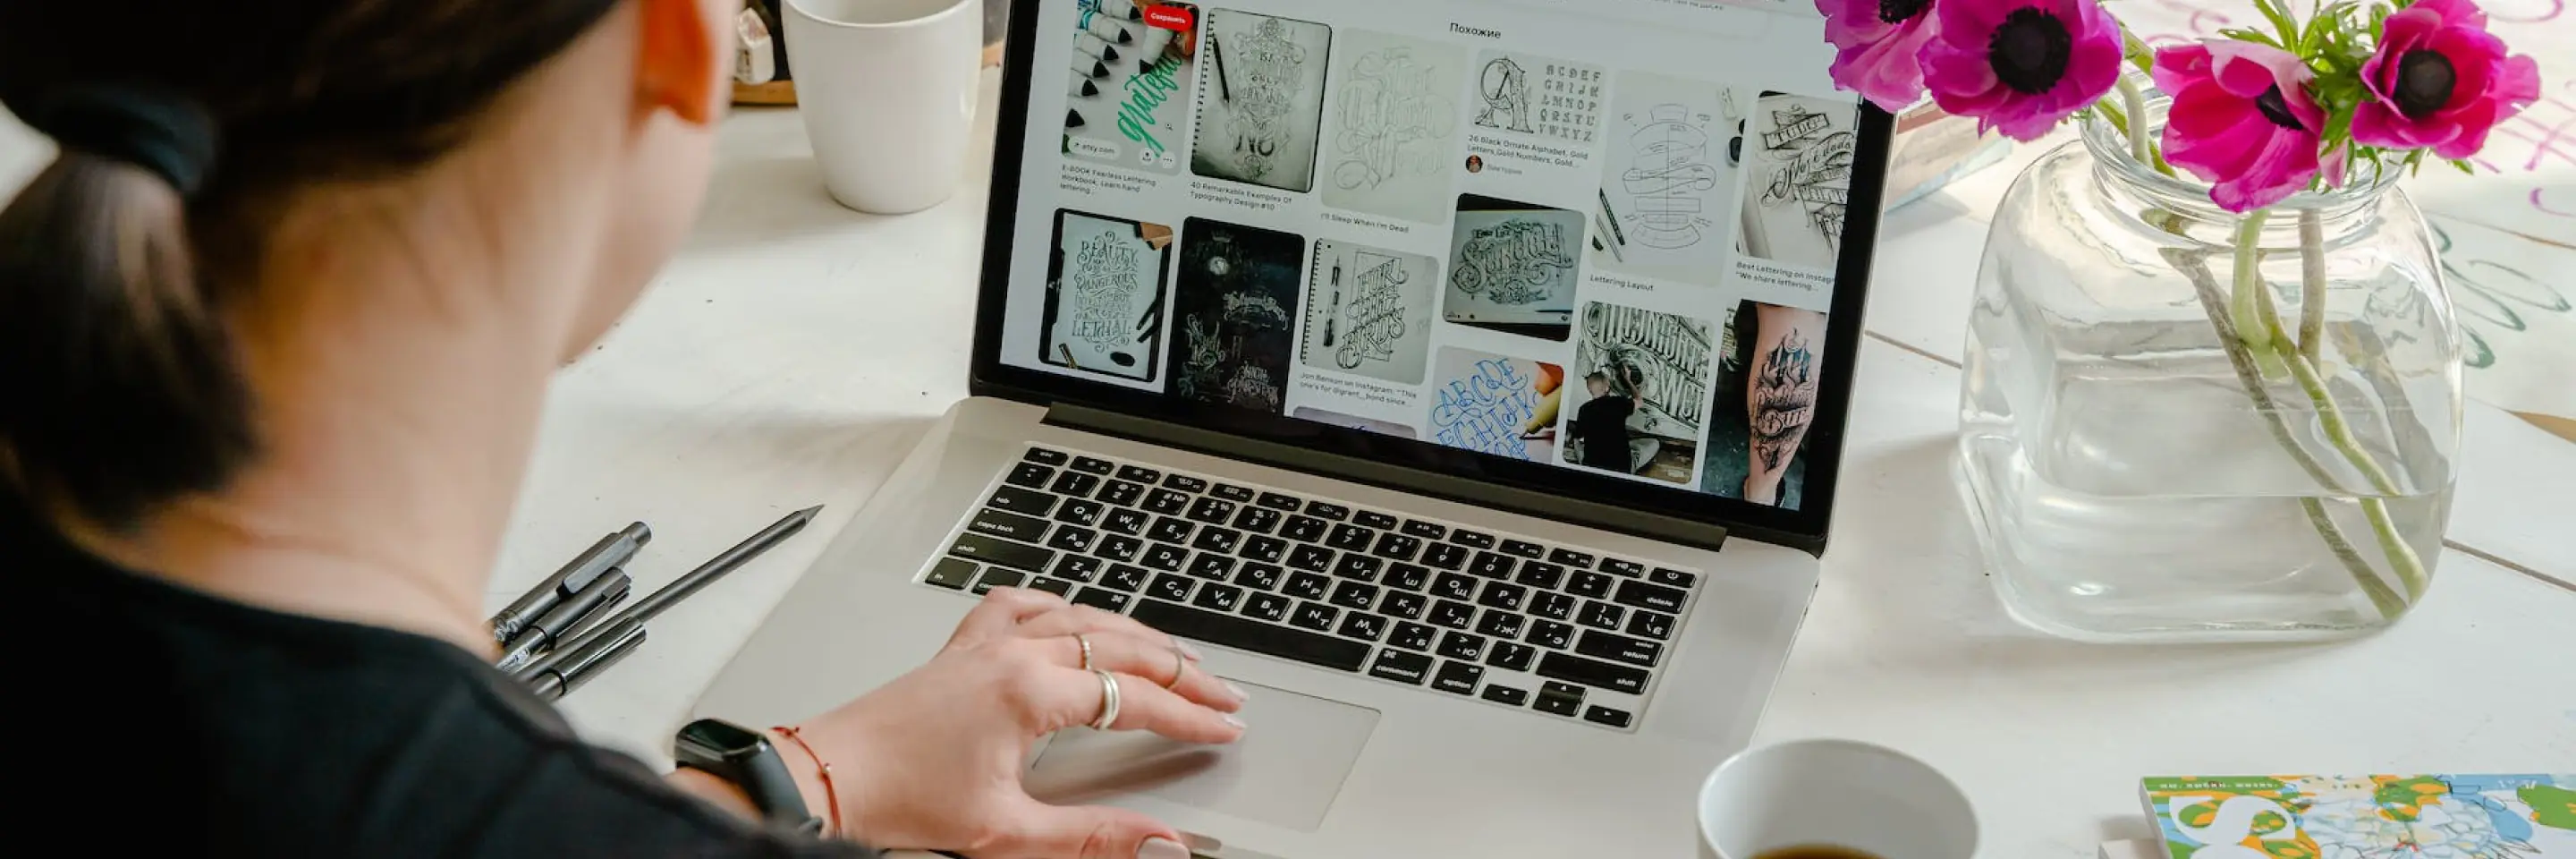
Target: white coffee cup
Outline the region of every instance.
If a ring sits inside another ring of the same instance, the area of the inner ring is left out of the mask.
[[[1708,777],[1699,796],[1698,813],[1704,854],[1719,859],[1752,859],[1769,851],[1808,846],[1839,846],[1886,859],[1973,859],[1979,830],[1971,804],[1957,786],[1931,766],[1889,748],[1849,740],[1803,740],[1747,750],[1725,761]]]
[[[844,206],[876,214],[904,214],[931,208],[952,197],[962,176],[972,128],[981,64],[982,0],[786,0],[785,17],[789,64],[804,122],[831,195]]]

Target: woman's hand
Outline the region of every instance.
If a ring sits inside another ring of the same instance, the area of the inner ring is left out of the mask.
[[[1230,743],[1241,735],[1241,691],[1196,667],[1196,653],[1161,633],[1122,616],[1070,604],[1043,591],[994,589],[928,664],[878,690],[798,728],[817,756],[830,763],[846,835],[876,847],[954,850],[982,859],[1188,859],[1176,830],[1139,812],[1103,807],[1064,808],[1037,802],[1022,787],[1024,764],[1035,740],[1063,728],[1088,725],[1101,715],[1104,691],[1099,676],[1081,669],[1083,655],[1077,632],[1090,642],[1093,667],[1115,674],[1122,699],[1115,730],[1146,730],[1189,743]],[[793,762],[799,751],[781,748]]]

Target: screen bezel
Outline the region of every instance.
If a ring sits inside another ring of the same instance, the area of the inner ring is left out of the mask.
[[[1712,494],[1601,475],[1566,466],[1525,461],[1296,419],[1191,402],[1177,397],[1004,363],[1001,359],[1017,221],[1029,119],[1027,110],[1034,80],[1033,56],[1046,0],[1024,0],[1013,7],[1005,49],[969,390],[973,394],[1044,405],[1072,404],[1248,437],[1722,526],[1731,534],[1820,553],[1825,545],[1838,486],[1870,272],[1877,240],[1895,117],[1856,96],[1861,109],[1841,255],[1836,267],[1816,416],[1803,445],[1807,461],[1801,508],[1791,511]]]

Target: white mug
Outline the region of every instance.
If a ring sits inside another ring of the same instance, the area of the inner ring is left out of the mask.
[[[831,195],[844,206],[875,214],[905,214],[931,208],[952,197],[962,176],[972,128],[981,64],[982,0],[786,0],[785,24],[790,68],[804,122]]]
[[[1958,787],[1931,766],[1888,748],[1847,740],[1802,740],[1744,751],[1722,763],[1704,783],[1697,806],[1704,855],[1720,859],[1748,859],[1791,847],[1829,846],[1857,850],[1882,859],[1973,859],[1979,832],[1973,808]]]

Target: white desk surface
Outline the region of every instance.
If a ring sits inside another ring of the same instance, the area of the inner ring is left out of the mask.
[[[1904,748],[1952,774],[1979,806],[1988,858],[2091,859],[2102,841],[2150,836],[2133,791],[2140,775],[2267,772],[2576,771],[2576,571],[2576,448],[2484,405],[2473,407],[2453,536],[2426,604],[2392,632],[2337,645],[2249,647],[2102,647],[2063,642],[2017,627],[1992,597],[1949,478],[1957,383],[1955,361],[1983,226],[1940,197],[1891,215],[1873,294],[1834,542],[1812,611],[1762,726],[1762,739],[1846,736]],[[846,212],[827,199],[797,116],[791,111],[753,109],[726,121],[714,193],[695,237],[621,329],[559,384],[489,600],[496,608],[603,534],[638,518],[652,522],[658,538],[630,570],[652,588],[784,513],[815,502],[829,506],[809,532],[661,618],[643,650],[563,705],[594,738],[658,761],[691,702],[938,414],[964,395],[985,185],[977,166],[948,205],[921,215],[887,219]],[[0,131],[0,188],[40,152],[13,129]],[[988,163],[993,88],[987,80],[984,142],[969,164]]]

